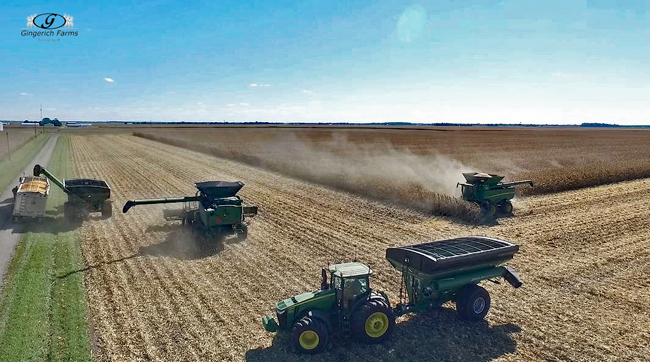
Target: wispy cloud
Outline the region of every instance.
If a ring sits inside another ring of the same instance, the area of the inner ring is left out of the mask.
[[[232,103],[230,103],[226,105],[229,107],[233,107],[236,105]]]
[[[20,95],[23,96],[27,96],[31,95],[31,94],[23,92],[21,92]]]
[[[302,92],[305,93],[312,93],[312,91],[311,90],[303,89]]]
[[[239,104],[239,105],[244,106],[248,106],[251,104],[247,103],[242,103],[244,102],[240,103]]]
[[[582,75],[579,73],[575,73],[557,72],[553,72],[555,73],[551,73],[552,76],[558,78],[568,78],[575,77],[579,77]]]
[[[270,87],[270,84],[264,84],[252,83],[251,82],[250,87]]]
[[[104,78],[105,81],[111,83],[112,83],[115,81],[111,78]]]

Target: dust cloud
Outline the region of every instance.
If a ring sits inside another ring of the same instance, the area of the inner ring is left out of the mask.
[[[305,141],[292,134],[282,134],[258,144],[248,146],[245,152],[235,151],[226,145],[217,145],[194,144],[184,140],[148,134],[135,133],[134,135],[235,160],[297,178],[349,192],[373,199],[411,208],[424,213],[454,217],[473,222],[479,219],[480,210],[475,205],[459,199],[456,187],[457,182],[465,181],[461,173],[475,171],[458,161],[439,154],[416,154],[407,149],[396,148],[388,142],[360,145],[349,142],[345,136],[334,134],[331,142],[315,143]]]

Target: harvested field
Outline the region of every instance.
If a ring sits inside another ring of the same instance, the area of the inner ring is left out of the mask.
[[[13,152],[21,146],[33,138],[35,134],[33,128],[25,129],[27,128],[13,128],[15,127],[8,128],[6,127],[0,134],[0,160],[8,157],[9,151]],[[9,136],[7,139],[7,133]]]
[[[148,360],[265,361],[307,360],[312,361],[416,360],[427,361],[552,360],[575,361],[607,360],[642,361],[650,354],[650,320],[645,305],[650,296],[650,179],[518,200],[515,217],[503,219],[495,226],[467,226],[386,205],[249,166],[136,137],[124,136],[74,136],[70,142],[76,176],[102,178],[112,186],[116,210],[128,199],[188,195],[194,193],[193,182],[213,179],[242,180],[246,185],[240,194],[247,202],[258,205],[261,213],[253,221],[247,241],[210,249],[197,249],[177,225],[163,220],[160,206],[137,207],[126,215],[116,212],[110,220],[88,220],[81,231],[89,308],[96,341],[95,352],[98,361]],[[513,263],[526,283],[517,291],[506,285],[484,285],[491,292],[493,305],[485,323],[459,322],[451,305],[435,311],[400,318],[392,339],[384,345],[332,344],[325,353],[311,357],[295,356],[286,338],[264,332],[260,317],[273,312],[274,303],[287,296],[319,288],[320,267],[327,261],[337,262],[356,258],[372,267],[374,288],[385,290],[393,301],[397,300],[400,276],[384,259],[385,247],[472,234],[500,237],[523,245]]]
[[[455,198],[459,194],[455,187],[457,182],[464,181],[461,172],[478,171],[506,175],[506,180],[531,179],[535,181],[535,188],[522,187],[517,190],[523,195],[543,194],[641,178],[650,177],[650,130],[562,128],[447,128],[404,129],[342,128],[263,128],[153,129],[135,133],[144,137],[265,168],[295,177],[438,215],[446,215],[474,222],[477,217],[477,210]]]

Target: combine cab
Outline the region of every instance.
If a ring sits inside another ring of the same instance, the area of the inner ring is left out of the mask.
[[[511,214],[513,209],[512,204],[510,200],[515,197],[515,186],[527,184],[533,186],[532,180],[527,180],[512,182],[500,182],[506,176],[501,176],[492,174],[478,173],[473,173],[462,173],[467,183],[458,183],[457,186],[462,186],[462,198],[467,201],[473,202],[479,205],[487,216],[493,216],[498,212],[505,214]]]
[[[253,216],[257,214],[257,206],[245,206],[242,199],[236,195],[244,185],[242,182],[212,181],[196,183],[197,192],[195,196],[189,196],[177,198],[168,198],[127,201],[123,208],[123,214],[136,205],[142,205],[176,203],[184,203],[183,209],[175,210],[162,210],[166,220],[180,220],[184,225],[189,227],[200,235],[207,239],[213,239],[232,234],[237,235],[238,239],[243,240],[247,239],[248,227],[244,218]]]

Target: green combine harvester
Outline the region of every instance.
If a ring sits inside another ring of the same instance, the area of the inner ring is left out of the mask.
[[[133,206],[142,205],[177,203],[184,203],[183,209],[177,210],[163,210],[163,214],[166,220],[181,220],[183,225],[189,227],[199,235],[208,240],[215,239],[234,234],[240,240],[246,240],[248,233],[248,227],[244,218],[256,215],[258,210],[257,206],[244,206],[241,198],[235,194],[245,185],[241,182],[211,181],[194,183],[197,190],[196,195],[176,198],[166,198],[139,200],[129,200],[123,207],[123,213],[127,213]]]
[[[272,316],[265,316],[262,321],[265,329],[270,332],[282,331],[290,333],[292,343],[298,352],[313,353],[323,351],[333,333],[344,338],[353,338],[365,343],[378,343],[389,339],[395,324],[395,317],[410,313],[416,313],[439,307],[445,302],[454,301],[461,318],[471,321],[482,320],[489,311],[491,300],[487,291],[477,283],[502,277],[516,289],[523,284],[514,269],[506,264],[519,251],[519,246],[502,240],[484,237],[473,236],[400,247],[388,248],[385,257],[401,274],[400,301],[393,308],[385,292],[371,290],[370,284],[371,268],[361,263],[355,262],[331,265],[322,270],[321,290],[297,295],[277,303],[276,309],[277,323]]]
[[[34,176],[39,176],[43,175],[64,191],[68,195],[68,199],[64,204],[64,216],[67,221],[79,221],[85,219],[91,212],[101,212],[103,218],[110,218],[112,214],[111,190],[105,181],[94,179],[70,179],[60,180],[43,167],[38,164],[34,166],[33,172]]]
[[[493,174],[479,173],[474,172],[472,173],[462,173],[467,183],[458,183],[457,186],[462,186],[462,198],[467,201],[473,202],[479,205],[485,214],[489,216],[493,216],[498,212],[505,214],[512,214],[513,206],[510,200],[515,197],[515,186],[529,184],[532,188],[533,184],[532,180],[527,180],[512,182],[500,182],[506,176],[501,176]]]

